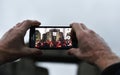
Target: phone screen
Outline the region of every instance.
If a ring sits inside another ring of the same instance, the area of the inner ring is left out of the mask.
[[[69,27],[36,27],[35,30],[35,42],[34,47],[40,49],[67,49],[72,48],[71,32],[71,28]]]

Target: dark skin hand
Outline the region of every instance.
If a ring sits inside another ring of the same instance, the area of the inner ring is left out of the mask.
[[[32,26],[39,26],[40,24],[40,22],[31,20],[26,20],[22,22],[17,24],[7,32],[6,32],[2,38],[0,40],[0,64],[2,64],[8,62],[13,61],[19,58],[33,55],[40,55],[43,53],[38,49],[34,48],[30,48],[25,45],[24,38],[25,35],[27,30]]]
[[[75,34],[78,41],[78,48],[73,48],[69,50],[68,51],[69,54],[72,55],[76,56],[78,58],[88,62],[96,65],[102,70],[103,70],[107,67],[115,63],[116,63],[120,62],[120,60],[118,56],[113,53],[111,49],[106,43],[103,38],[102,38],[96,33],[92,30],[86,27],[84,24],[80,23],[73,23],[71,24],[72,28],[72,36],[75,36]],[[73,33],[74,31],[74,35]]]

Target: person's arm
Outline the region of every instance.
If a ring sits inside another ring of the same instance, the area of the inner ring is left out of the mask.
[[[17,24],[7,32],[6,32],[2,38],[0,40],[0,65],[8,62],[13,61],[19,58],[27,56],[36,55],[40,55],[43,53],[38,49],[34,48],[30,48],[26,46],[24,41],[24,37],[28,29],[32,26],[39,26],[40,24],[40,22],[31,20],[26,20],[22,22]]]
[[[111,51],[111,49],[106,43],[103,38],[102,38],[96,33],[92,30],[86,27],[84,24],[80,23],[73,23],[71,24],[72,28],[72,36],[75,36],[75,34],[78,41],[78,48],[73,48],[69,50],[68,49],[68,53],[73,55],[83,60],[96,65],[102,70],[106,69],[108,67],[113,64],[120,62],[120,60],[118,56]]]

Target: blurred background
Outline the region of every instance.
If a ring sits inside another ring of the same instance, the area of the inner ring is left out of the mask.
[[[44,27],[44,25],[65,25],[69,26],[70,23],[75,22],[81,22],[85,24],[88,27],[94,30],[103,37],[115,53],[120,56],[120,40],[119,42],[120,34],[119,36],[120,30],[120,4],[120,0],[49,0],[11,0],[0,0],[0,36],[1,38],[3,34],[17,23],[27,19],[31,19],[40,21]],[[96,67],[94,66],[78,60],[75,57],[69,56],[64,52],[66,51],[59,51],[55,50],[53,51],[44,51],[45,54],[40,58],[29,58],[21,59],[20,61],[3,65],[3,67],[1,67],[1,75],[49,75],[96,75],[100,74],[100,70]],[[26,43],[28,43],[29,37],[29,32],[28,32],[25,38]]]

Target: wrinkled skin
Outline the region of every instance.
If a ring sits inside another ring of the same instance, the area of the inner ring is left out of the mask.
[[[29,56],[34,55],[40,55],[43,53],[39,50],[34,48],[30,48],[25,45],[24,38],[25,35],[27,30],[32,26],[39,26],[40,24],[40,22],[31,20],[26,20],[22,22],[17,24],[7,32],[6,32],[2,38],[0,40],[0,64],[7,63],[5,62],[13,61],[21,57]]]
[[[78,43],[78,48],[73,48],[69,50],[68,49],[68,53],[77,57],[78,58],[86,61],[97,65],[100,69],[104,70],[107,67],[115,63],[120,62],[120,61],[119,57],[112,52],[110,48],[101,37],[92,30],[88,29],[84,24],[78,23],[72,23],[71,25],[72,27],[72,31],[75,33],[72,33],[72,36],[76,36]],[[25,45],[24,38],[25,35],[27,30],[32,26],[39,26],[40,24],[40,22],[31,20],[26,20],[22,22],[17,24],[17,25],[12,28],[7,32],[5,34],[0,40],[0,64],[3,64],[7,62],[13,61],[19,58],[33,55],[35,56],[39,56],[43,53],[38,49],[34,48],[30,48]]]
[[[109,66],[110,65],[115,63],[120,62],[119,57],[112,52],[110,48],[106,43],[103,38],[102,38],[96,33],[92,30],[87,28],[84,24],[80,23],[73,23],[71,24],[72,28],[72,36],[76,36],[78,43],[78,48],[73,48],[69,50],[68,51],[69,54],[72,55],[76,56],[78,58],[88,62],[96,65],[102,69],[102,70]]]

